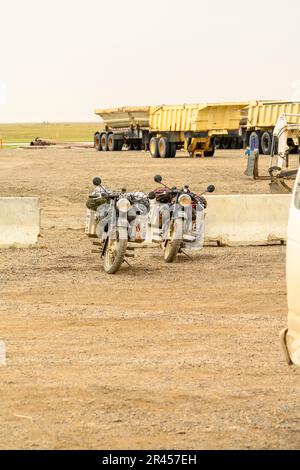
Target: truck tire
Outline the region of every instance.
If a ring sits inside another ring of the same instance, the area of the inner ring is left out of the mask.
[[[228,137],[224,137],[222,140],[222,149],[226,150],[229,149],[230,149],[231,145],[231,139]]]
[[[257,138],[257,140],[259,148],[258,149],[260,154],[261,152],[260,137],[258,132],[253,131],[253,133],[252,131],[249,137],[249,147],[250,145],[251,139],[255,137]]]
[[[260,142],[262,153],[266,155],[270,155],[272,146],[272,133],[268,132],[264,132],[261,137],[261,144]]]
[[[204,157],[213,157],[215,152],[215,147],[214,147],[210,150],[208,150],[204,151]]]
[[[142,143],[140,142],[133,142],[132,147],[133,145],[133,150],[137,151],[141,151],[142,147]]]
[[[152,158],[157,158],[159,157],[158,144],[158,139],[156,137],[152,137],[150,141],[149,148],[150,154]]]
[[[123,147],[123,140],[119,140],[118,142],[117,140],[118,148],[118,149],[116,150],[121,151]]]
[[[106,133],[104,133],[106,132],[102,133],[100,138],[101,140],[101,147],[102,151],[107,151],[108,149],[108,138]]]
[[[236,137],[232,138],[231,139],[231,143],[230,148],[234,150],[241,148],[239,147],[239,143],[238,138],[234,138]]]
[[[170,143],[170,158],[175,158],[177,149],[176,143]]]
[[[162,158],[169,158],[170,156],[170,144],[165,137],[161,137],[159,140],[158,144],[159,156]]]
[[[94,146],[95,150],[100,151],[102,150],[101,145],[100,133],[98,132],[97,131],[94,135]]]
[[[115,138],[114,134],[112,133],[111,132],[108,136],[108,140],[107,145],[109,151],[114,151],[118,150],[118,142]]]
[[[214,140],[214,145],[216,149],[218,149],[222,147],[222,142],[221,138],[217,137],[215,137]]]

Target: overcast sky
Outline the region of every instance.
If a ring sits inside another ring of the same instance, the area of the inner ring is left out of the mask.
[[[0,122],[78,121],[97,120],[93,113],[95,108],[134,105],[188,103],[215,101],[234,101],[254,99],[300,99],[300,43],[299,38],[300,0],[254,0],[247,2],[236,0],[153,0],[149,1],[141,0],[1,0],[0,53]]]

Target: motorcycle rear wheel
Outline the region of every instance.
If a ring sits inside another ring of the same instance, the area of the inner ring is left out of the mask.
[[[109,239],[108,244],[104,256],[104,263],[103,267],[105,272],[108,274],[115,274],[120,268],[124,260],[125,255],[128,241],[127,238],[120,238],[118,233],[116,240]]]

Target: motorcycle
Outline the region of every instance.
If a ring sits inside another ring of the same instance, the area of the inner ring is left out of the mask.
[[[212,193],[215,189],[215,185],[209,185],[206,190],[200,195],[191,191],[187,184],[182,188],[175,187],[171,188],[164,184],[160,175],[154,177],[155,182],[162,185],[162,188],[157,189],[148,194],[148,198],[155,201],[151,211],[152,241],[161,243],[164,254],[164,260],[168,263],[173,262],[177,255],[184,248],[192,250],[202,248],[204,239],[204,220],[207,201],[203,195],[206,193]]]
[[[96,176],[93,180],[95,190],[90,194],[86,204],[87,208],[86,221],[86,234],[92,238],[99,238],[93,244],[99,247],[98,251],[103,259],[103,267],[105,272],[109,274],[113,274],[117,272],[124,261],[128,263],[124,257],[134,257],[134,247],[128,245],[132,242],[141,243],[146,240],[147,228],[147,219],[149,208],[149,201],[146,195],[142,192],[127,192],[125,188],[120,191],[113,191],[104,187],[100,178]]]

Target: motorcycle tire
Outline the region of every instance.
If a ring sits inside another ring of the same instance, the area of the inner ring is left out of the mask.
[[[128,242],[127,237],[127,230],[126,232],[126,238],[119,239],[118,235],[116,240],[109,239],[108,244],[105,251],[104,258],[104,262],[103,266],[104,270],[107,274],[115,274],[120,268],[124,260],[125,255]]]
[[[165,262],[170,263],[171,263],[174,261],[181,246],[181,240],[176,240],[172,241],[168,240],[164,248],[164,258]]]
[[[171,240],[168,240],[166,244],[164,246],[164,258],[165,262],[170,263],[172,263],[175,259],[181,247],[182,243],[182,239],[180,238],[181,239],[174,238],[174,234],[180,230],[182,231],[182,227],[178,225],[182,223],[182,222],[178,220],[175,223]]]

